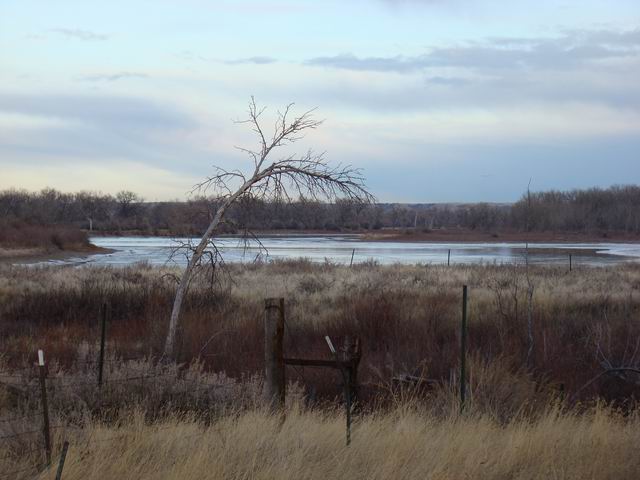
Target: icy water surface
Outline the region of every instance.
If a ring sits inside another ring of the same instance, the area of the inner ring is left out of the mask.
[[[452,264],[505,263],[524,263],[525,243],[436,243],[414,242],[384,242],[362,241],[355,235],[290,235],[276,236],[261,236],[262,248],[255,242],[246,246],[242,240],[235,238],[225,238],[216,242],[227,262],[243,262],[252,261],[258,256],[265,260],[307,258],[315,262],[329,261],[339,263],[350,263],[352,254],[354,263],[373,260],[382,264],[402,263],[407,264],[425,263],[438,264],[446,263],[450,249]],[[93,237],[92,242],[98,246],[113,249],[114,253],[93,255],[87,258],[72,258],[54,261],[50,263],[126,266],[138,262],[147,262],[152,265],[185,264],[184,254],[171,258],[171,251],[181,242],[188,242],[187,238],[174,239],[163,237]],[[640,260],[640,244],[602,243],[537,243],[529,245],[529,262],[537,264],[568,264],[571,253],[574,265],[602,266]],[[199,239],[190,239],[195,243]]]

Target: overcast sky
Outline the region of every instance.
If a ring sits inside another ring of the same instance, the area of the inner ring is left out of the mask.
[[[294,1],[112,0],[106,2],[21,0],[0,2],[0,188],[40,189],[48,185],[65,191],[94,190],[112,193],[124,188],[139,192],[148,200],[181,198],[216,165],[242,167],[250,164],[234,146],[252,147],[255,140],[245,126],[233,122],[243,118],[251,95],[271,113],[292,101],[300,112],[313,107],[326,123],[299,143],[300,150],[326,151],[328,161],[362,167],[369,186],[380,201],[512,201],[519,197],[531,179],[532,189],[566,189],[640,182],[640,4],[638,0],[527,1],[447,0],[298,0]]]

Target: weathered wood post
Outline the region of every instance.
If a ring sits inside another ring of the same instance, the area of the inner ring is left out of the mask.
[[[572,254],[569,254],[569,270],[572,271]]]
[[[284,319],[284,298],[269,298],[265,300],[265,315],[264,319],[265,337],[265,374],[264,397],[265,402],[271,410],[283,410],[285,403],[285,395],[286,391],[284,358],[283,351]]]
[[[46,370],[43,350],[38,350],[38,358],[39,376],[41,391],[41,398],[43,418],[43,431],[45,451],[46,463],[47,466],[51,464],[51,451],[50,428],[49,414],[47,398],[46,381]]]
[[[343,340],[342,357],[343,364],[347,367],[346,368],[349,383],[350,399],[351,404],[357,404],[358,396],[358,369],[361,357],[360,342],[359,338],[346,335]]]
[[[452,249],[448,249],[448,254],[447,265],[450,266],[451,250]]]

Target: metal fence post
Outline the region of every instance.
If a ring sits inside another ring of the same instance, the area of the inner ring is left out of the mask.
[[[351,442],[351,426],[352,422],[351,405],[351,378],[343,362],[338,356],[337,352],[329,336],[325,336],[325,340],[330,350],[341,373],[343,378],[345,398],[346,418],[346,445],[349,446]]]
[[[460,345],[461,349],[460,354],[460,411],[462,412],[465,406],[466,394],[466,354],[467,332],[467,287],[465,284],[463,287],[462,311],[461,334],[461,341]]]
[[[101,332],[100,349],[98,367],[98,386],[101,387],[103,380],[104,358],[105,354],[106,332],[106,326],[108,314],[108,304],[105,302],[102,307],[101,324]]]
[[[63,445],[61,454],[56,475],[55,480],[61,480],[62,478],[62,474],[67,453],[69,445],[69,442],[65,440]]]
[[[39,375],[41,391],[41,399],[43,411],[43,432],[45,448],[46,464],[51,465],[51,451],[50,428],[49,413],[48,408],[46,384],[46,374],[44,357],[44,353],[42,350],[38,350],[38,355]]]

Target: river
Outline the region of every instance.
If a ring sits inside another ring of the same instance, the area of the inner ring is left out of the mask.
[[[225,238],[216,242],[226,262],[243,262],[254,261],[257,256],[267,261],[277,259],[307,258],[315,262],[329,261],[343,264],[352,262],[357,263],[373,260],[381,264],[401,263],[406,264],[445,264],[449,261],[453,264],[510,263],[525,263],[525,243],[444,243],[377,241],[365,241],[354,235],[268,235],[260,238],[261,245],[254,241],[247,245],[239,238]],[[157,237],[94,237],[90,240],[98,246],[114,250],[114,253],[98,254],[83,258],[67,258],[63,260],[52,260],[46,263],[63,264],[126,266],[138,262],[147,262],[153,265],[177,264],[184,265],[186,261],[184,254],[170,256],[175,247],[189,241],[196,243],[198,239]],[[640,260],[640,244],[622,243],[529,243],[529,262],[535,264],[568,265],[571,253],[573,265],[604,266]]]

